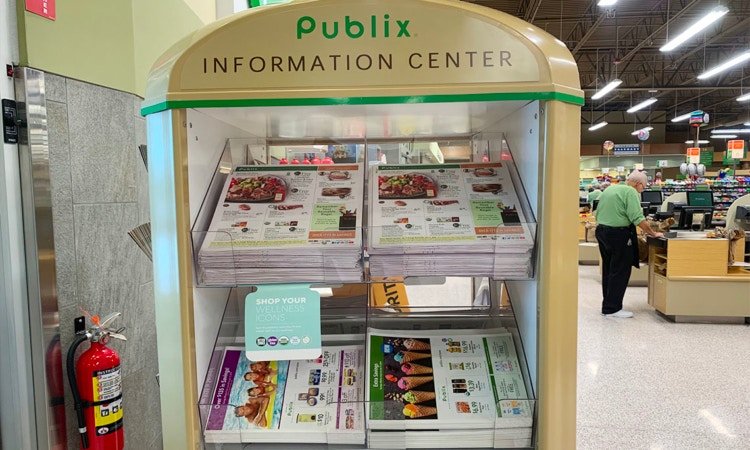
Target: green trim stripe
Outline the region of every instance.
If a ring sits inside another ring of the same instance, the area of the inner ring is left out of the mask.
[[[243,107],[294,106],[362,105],[420,103],[480,102],[501,101],[536,100],[555,100],[580,105],[584,105],[584,98],[570,94],[554,92],[512,92],[510,93],[461,94],[450,94],[415,96],[352,97],[294,98],[244,99],[229,99],[225,100],[217,99],[193,100],[168,100],[142,108],[141,112],[143,116],[171,109]]]
[[[388,170],[405,170],[414,169],[414,165],[383,165],[381,164],[376,166],[378,171],[379,170],[383,171]],[[442,165],[420,165],[419,168],[420,170],[441,169],[456,169],[460,168],[460,164],[446,164]]]
[[[381,420],[385,418],[384,391],[383,383],[385,382],[384,373],[385,369],[384,365],[383,342],[384,341],[382,336],[371,335],[369,345],[370,356],[369,367],[369,374],[370,378],[367,382],[369,383],[369,398],[368,398],[370,409],[370,419],[377,420]]]
[[[493,368],[492,359],[489,348],[487,338],[483,336],[482,340],[484,348],[487,366],[490,378],[490,382],[492,389],[496,407],[500,401],[499,396],[497,389],[495,377]],[[499,408],[498,413],[499,415]]]

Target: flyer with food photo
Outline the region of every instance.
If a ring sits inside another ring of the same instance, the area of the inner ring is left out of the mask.
[[[277,248],[281,246],[305,246],[318,247],[332,245],[360,246],[363,209],[364,174],[361,166],[354,164],[333,166],[239,166],[227,177],[222,195],[216,208],[206,238],[203,250],[255,248]]]
[[[374,248],[392,245],[433,245],[437,241],[446,244],[454,243],[465,245],[487,241],[494,241],[498,244],[529,241],[531,236],[509,173],[507,163],[483,163],[479,164],[407,165],[379,165],[372,168],[370,195],[374,200],[371,204],[370,226],[372,233],[372,244]]]
[[[368,421],[370,429],[427,429],[433,427],[459,426],[465,428],[525,427],[531,425],[531,409],[511,334],[501,329],[476,330],[395,331],[368,329],[368,365],[367,396],[369,400]]]

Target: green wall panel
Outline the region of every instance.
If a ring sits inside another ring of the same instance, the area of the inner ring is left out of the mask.
[[[197,7],[194,0],[131,0],[94,2],[87,0],[67,0],[56,2],[56,20],[52,21],[23,10],[23,2],[19,2],[19,30],[20,64],[75,79],[128,92],[143,96],[148,72],[158,56],[179,39],[215,19],[215,8]]]

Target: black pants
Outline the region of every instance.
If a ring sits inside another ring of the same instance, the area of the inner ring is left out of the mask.
[[[602,292],[603,296],[602,309],[602,314],[610,314],[621,310],[624,296],[630,278],[633,261],[633,245],[637,245],[637,242],[633,241],[631,231],[627,228],[618,228],[599,225],[596,229],[596,236],[602,261]]]

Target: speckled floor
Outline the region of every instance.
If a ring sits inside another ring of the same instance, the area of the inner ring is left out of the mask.
[[[750,325],[673,323],[660,316],[648,305],[646,287],[628,287],[623,308],[635,312],[635,317],[630,319],[605,318],[600,315],[601,299],[601,284],[597,266],[579,266],[578,400],[577,429],[578,450],[750,450]]]

